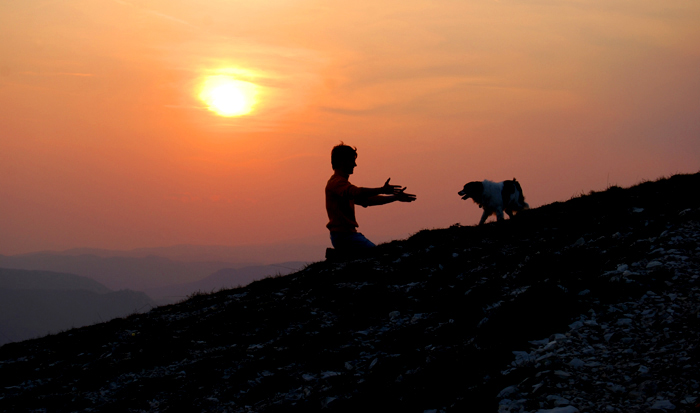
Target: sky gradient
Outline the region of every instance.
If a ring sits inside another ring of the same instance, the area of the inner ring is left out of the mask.
[[[477,223],[482,210],[456,195],[466,181],[519,179],[531,208],[613,185],[626,186],[672,174],[700,172],[700,1],[522,1],[424,0],[331,2],[310,0],[225,1],[221,0],[25,0],[0,3],[0,255],[84,247],[124,249],[182,244],[237,245],[284,242],[327,242],[324,186],[331,174],[330,149],[340,141],[358,147],[358,166],[349,180],[359,186],[380,187],[388,177],[418,196],[417,202],[358,209],[359,230],[376,243],[405,237],[420,230]],[[220,117],[197,98],[207,76],[228,74],[257,87],[257,102],[250,113],[237,117]]]

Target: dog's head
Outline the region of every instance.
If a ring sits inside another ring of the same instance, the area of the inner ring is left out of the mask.
[[[464,185],[463,189],[457,193],[462,197],[463,201],[471,198],[476,202],[482,198],[483,192],[483,183],[475,181],[474,182],[470,182]]]

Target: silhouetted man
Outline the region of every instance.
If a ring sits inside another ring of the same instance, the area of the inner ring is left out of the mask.
[[[352,185],[348,180],[349,176],[353,173],[356,166],[357,150],[353,147],[346,145],[342,143],[333,148],[331,155],[331,161],[334,171],[325,188],[326,208],[329,219],[327,227],[330,231],[331,242],[336,250],[345,252],[375,247],[375,244],[370,241],[357,231],[358,223],[356,222],[354,206],[356,204],[364,207],[387,204],[395,201],[406,202],[413,202],[417,196],[403,192],[407,188],[389,184],[390,179],[380,188],[365,188]]]

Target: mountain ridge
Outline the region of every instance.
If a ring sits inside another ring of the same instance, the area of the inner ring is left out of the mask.
[[[144,247],[125,250],[113,250],[102,248],[76,247],[65,250],[46,250],[9,255],[0,254],[0,258],[12,258],[16,260],[25,260],[29,258],[92,256],[102,258],[129,258],[133,259],[153,257],[165,258],[172,261],[194,263],[213,262],[224,263],[229,267],[236,267],[256,265],[271,264],[278,262],[320,258],[319,248],[327,241],[327,237],[315,236],[301,239],[296,242],[290,241],[282,243],[229,246],[223,245],[211,245],[181,244],[159,247]]]
[[[366,256],[338,262],[316,262],[293,274],[253,282],[246,287],[195,296],[186,301],[105,323],[0,347],[0,408],[7,412],[41,408],[53,411],[205,411],[258,412],[453,411],[535,412],[539,413],[696,411],[700,364],[697,321],[700,298],[700,205],[692,190],[700,185],[700,174],[674,176],[624,189],[615,187],[526,211],[502,223],[421,231],[407,239],[380,245]]]
[[[129,288],[135,290],[140,290],[201,279],[222,268],[226,268],[230,265],[222,262],[186,263],[173,261],[163,257],[149,256],[141,258],[123,257],[119,256],[103,258],[95,255],[86,255],[68,256],[45,254],[30,254],[26,255],[5,257],[0,259],[0,267],[14,269],[52,271],[74,274],[90,278],[114,290]]]
[[[33,253],[13,256],[0,256],[0,268],[36,271],[52,271],[58,273],[68,273],[92,279],[114,290],[127,289],[142,291],[153,291],[163,288],[169,288],[175,285],[200,282],[222,270],[246,271],[256,273],[261,272],[252,268],[266,268],[273,274],[272,267],[292,261],[278,261],[271,264],[250,265],[243,262],[236,264],[220,261],[175,261],[167,257],[151,255],[142,257],[114,256],[102,256],[89,254],[69,255],[50,253]],[[245,284],[254,278],[244,276],[244,280],[235,284]]]
[[[181,301],[192,295],[245,285],[266,276],[286,274],[307,264],[302,262],[286,262],[273,265],[236,268],[223,268],[199,280],[180,284],[167,285],[138,291],[128,288],[114,291],[90,277],[54,271],[30,270],[0,268],[0,345],[5,343],[39,337],[74,327],[79,327],[105,321],[150,309],[159,305],[170,304]],[[36,308],[41,309],[50,316],[43,316]]]
[[[0,289],[0,343],[5,344],[58,333],[70,329],[94,324],[148,310],[156,305],[145,293],[128,290],[99,292],[83,289],[58,289],[54,290],[42,289]]]
[[[102,284],[90,278],[68,273],[64,273],[52,271],[10,269],[4,268],[0,268],[0,289],[10,289],[8,290],[27,289],[60,290],[72,290],[79,289],[91,291],[98,293],[107,293],[112,291]]]
[[[291,261],[271,265],[259,266],[246,266],[238,268],[223,268],[202,279],[185,283],[168,285],[161,287],[145,289],[144,292],[158,301],[164,301],[166,297],[174,297],[167,304],[179,301],[195,293],[203,293],[212,292],[224,289],[244,286],[254,281],[270,276],[287,274],[301,268],[308,263],[298,261]]]

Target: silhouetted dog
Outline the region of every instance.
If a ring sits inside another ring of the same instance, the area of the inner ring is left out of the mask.
[[[503,220],[503,212],[506,212],[511,219],[514,213],[529,208],[529,204],[525,203],[522,189],[519,183],[515,179],[498,183],[486,180],[480,182],[476,181],[465,184],[463,190],[457,193],[465,200],[471,197],[478,206],[484,209],[479,225],[482,225],[490,215],[496,214],[498,222]]]

